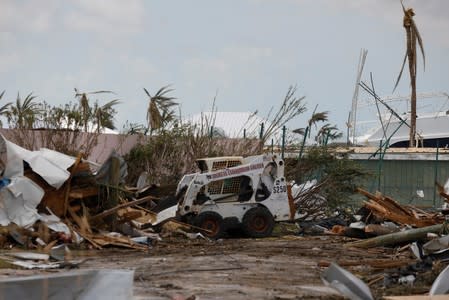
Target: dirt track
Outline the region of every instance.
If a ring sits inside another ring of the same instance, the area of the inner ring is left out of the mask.
[[[361,259],[377,259],[384,258],[394,260],[395,255],[393,249],[373,249],[368,251],[355,249],[348,250],[342,246],[348,239],[332,236],[309,237],[285,236],[265,239],[229,239],[211,242],[203,240],[165,239],[146,253],[120,250],[102,250],[96,257],[85,264],[82,268],[126,268],[135,269],[134,296],[139,299],[170,299],[178,295],[186,298],[193,295],[200,299],[343,299],[333,290],[324,286],[320,278],[323,269],[317,264],[340,260],[358,261],[362,264]],[[362,265],[349,268],[354,272],[365,277],[365,281],[379,274],[367,267]]]
[[[368,261],[379,260],[395,263],[409,259],[408,251],[398,252],[394,249],[379,248],[366,250],[343,247],[350,239],[337,236],[284,236],[262,239],[226,239],[215,241],[191,240],[181,237],[166,238],[147,251],[133,251],[124,249],[112,248],[93,251],[72,251],[74,258],[90,257],[80,269],[135,269],[134,293],[135,299],[185,299],[193,295],[198,299],[344,299],[333,290],[324,286],[319,276],[330,261],[343,262],[348,270],[357,275],[365,282],[376,281],[370,287],[377,299],[386,294],[392,295],[424,293],[428,291],[429,283],[419,286],[398,286],[393,290],[382,289],[382,276],[389,270],[375,269],[366,265]],[[1,269],[0,276],[19,276],[49,272],[65,272],[63,270],[37,271]]]

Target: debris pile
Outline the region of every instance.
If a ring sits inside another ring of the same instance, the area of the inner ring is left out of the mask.
[[[27,259],[19,256],[25,263],[13,261],[9,258],[4,258],[5,261],[27,268],[43,267],[42,262],[46,263],[48,267],[61,267],[60,261],[71,261],[64,254],[56,260],[51,254],[69,243],[81,249],[91,248],[98,249],[108,246],[114,246],[142,250],[146,250],[161,238],[153,231],[152,227],[160,224],[175,213],[163,211],[158,214],[150,209],[157,207],[158,198],[150,195],[154,186],[148,185],[143,175],[137,187],[125,187],[124,180],[127,170],[123,159],[114,153],[110,157],[103,165],[99,166],[82,160],[82,153],[75,158],[49,149],[41,149],[37,151],[28,151],[0,136],[0,164],[2,175],[0,182],[0,248],[13,248],[17,245],[25,249],[35,249],[42,253],[42,257]],[[80,263],[74,260],[73,265]]]
[[[448,293],[447,282],[449,274],[447,263],[449,259],[449,239],[448,210],[444,208],[440,211],[430,212],[411,205],[402,205],[393,199],[380,193],[372,194],[362,189],[357,190],[368,199],[355,216],[345,224],[338,224],[324,228],[323,233],[340,235],[359,239],[345,244],[346,248],[355,255],[359,252],[360,256],[358,260],[321,261],[317,264],[321,267],[329,267],[324,272],[322,278],[324,283],[338,290],[343,294],[351,299],[373,299],[369,287],[384,291],[382,295],[404,295],[428,293],[434,295]],[[371,260],[363,260],[363,251],[371,251],[379,249],[379,259]],[[393,257],[381,258],[384,247],[388,247],[397,253]],[[358,277],[343,269],[339,265],[354,269]],[[355,268],[364,266],[364,272]]]

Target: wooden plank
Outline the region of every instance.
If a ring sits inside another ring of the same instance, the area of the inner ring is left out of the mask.
[[[75,188],[70,190],[69,195],[70,200],[81,199],[98,195],[98,187],[90,187],[86,188]]]
[[[147,196],[140,199],[135,200],[127,203],[122,204],[110,209],[103,211],[103,212],[91,217],[88,221],[94,221],[98,220],[110,215],[123,208],[144,203],[153,200],[157,200],[158,198],[150,196]]]
[[[66,188],[64,196],[63,215],[64,216],[66,216],[68,207],[69,205],[69,195],[71,188],[71,180],[75,171],[76,168],[81,161],[83,154],[81,151],[77,156],[77,157],[74,163],[71,168],[70,175],[67,181],[66,182]]]

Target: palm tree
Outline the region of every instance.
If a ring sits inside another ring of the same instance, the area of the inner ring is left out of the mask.
[[[298,159],[301,159],[304,149],[307,137],[310,137],[311,127],[314,126],[316,127],[317,122],[324,122],[328,120],[328,111],[320,112],[315,112],[317,108],[317,105],[311,117],[308,121],[308,125],[307,125],[306,129],[300,128],[293,130],[293,132],[299,134],[303,135],[303,139],[298,157]]]
[[[39,105],[38,103],[32,101],[37,97],[30,94],[23,100],[23,104],[19,93],[18,92],[15,105],[11,104],[5,112],[6,116],[7,114],[8,122],[14,127],[20,129],[28,129],[32,128],[37,116],[40,112]]]
[[[148,126],[150,129],[150,136],[154,129],[155,130],[159,129],[163,127],[168,123],[175,119],[175,112],[173,107],[179,104],[174,101],[177,98],[166,95],[174,90],[167,85],[159,89],[154,96],[151,96],[147,89],[143,88],[144,91],[149,98],[149,102],[148,106],[146,119],[147,119]]]
[[[81,111],[82,117],[82,122],[84,127],[84,131],[87,132],[88,130],[88,123],[92,116],[91,108],[89,104],[89,100],[88,95],[96,94],[109,93],[115,94],[114,92],[110,91],[101,90],[101,91],[90,92],[84,93],[80,92],[76,87],[75,90],[75,98],[79,98],[79,107]]]
[[[114,106],[120,103],[121,102],[118,99],[112,100],[101,106],[100,106],[96,102],[94,109],[95,118],[95,122],[97,125],[97,132],[99,133],[101,128],[106,128],[115,129],[114,119],[113,119],[115,112]]]
[[[7,113],[9,106],[13,103],[9,102],[7,103],[1,107],[0,108],[0,116],[3,115],[7,115]],[[5,91],[3,91],[0,95],[0,100],[2,99],[5,93]],[[0,127],[3,127],[2,121],[0,119]]]
[[[332,124],[327,123],[324,125],[319,129],[315,138],[317,142],[321,145],[326,146],[329,140],[334,140],[341,137],[343,135],[334,124],[334,126],[330,125]]]
[[[413,8],[405,9],[402,0],[401,0],[401,4],[403,9],[404,15],[403,22],[403,26],[406,32],[406,39],[407,47],[400,73],[399,74],[393,91],[395,90],[398,84],[402,74],[405,64],[406,60],[408,60],[410,78],[411,92],[411,118],[410,125],[409,146],[412,147],[415,145],[416,129],[416,81],[417,59],[417,48],[416,44],[418,43],[423,57],[423,63],[425,68],[425,57],[422,39],[413,18],[415,14]]]

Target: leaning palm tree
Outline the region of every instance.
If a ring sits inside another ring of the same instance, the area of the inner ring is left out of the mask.
[[[150,136],[153,131],[161,128],[167,124],[175,119],[175,112],[173,107],[179,104],[173,100],[177,98],[166,95],[174,90],[170,89],[170,85],[160,88],[153,96],[149,93],[147,89],[143,88],[145,92],[149,99],[149,102],[146,116],[149,129],[150,129]]]
[[[401,0],[401,4],[403,9],[404,15],[403,22],[403,26],[406,32],[406,39],[407,47],[400,73],[399,74],[393,91],[395,90],[400,80],[405,64],[406,60],[408,60],[410,78],[411,92],[411,118],[410,125],[409,146],[412,147],[415,145],[416,129],[416,81],[417,59],[417,48],[416,44],[418,43],[423,57],[423,63],[425,68],[425,57],[422,39],[413,18],[415,14],[413,8],[405,9],[402,0]]]

